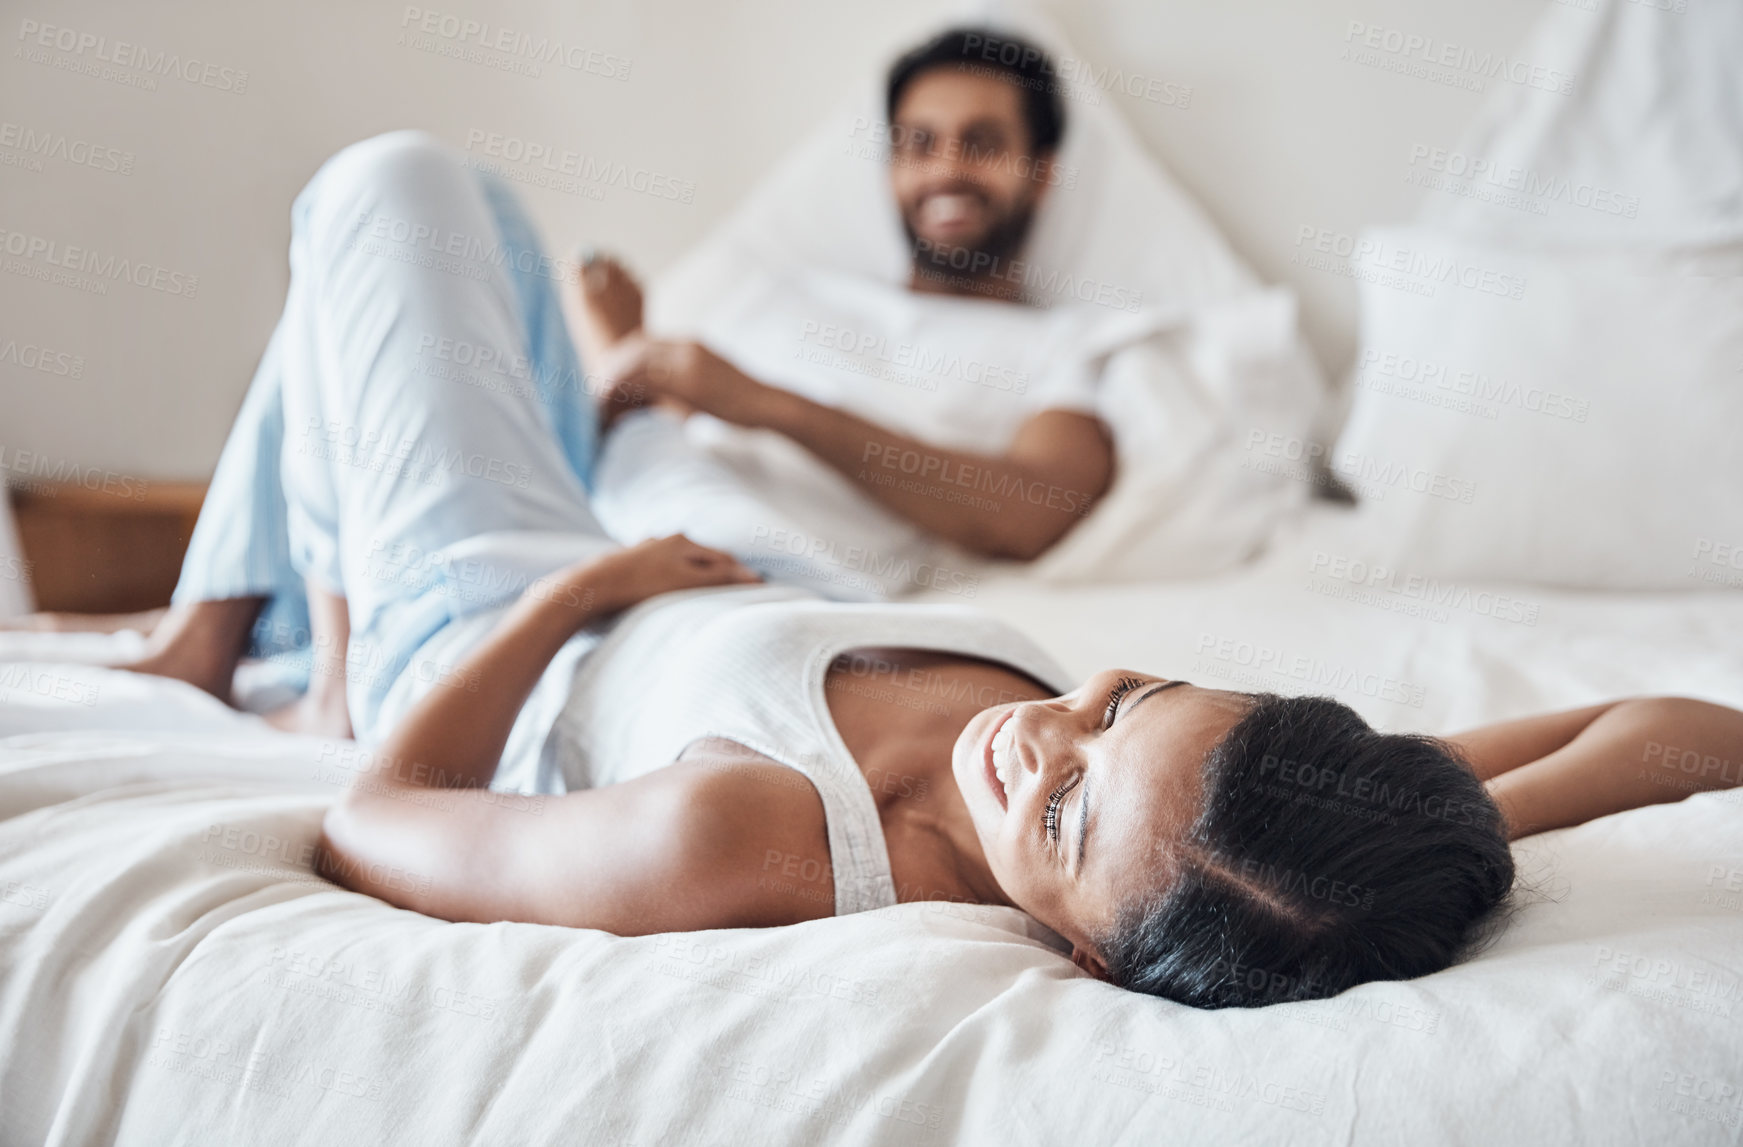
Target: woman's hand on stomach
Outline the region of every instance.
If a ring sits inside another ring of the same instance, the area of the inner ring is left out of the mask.
[[[700,545],[679,533],[621,549],[599,558],[588,559],[535,582],[526,590],[529,597],[574,607],[580,620],[626,609],[661,593],[706,587],[756,583],[762,579],[730,554]]]

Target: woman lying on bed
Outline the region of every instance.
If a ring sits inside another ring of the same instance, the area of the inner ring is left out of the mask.
[[[344,678],[338,703],[366,748],[334,751],[353,777],[325,820],[319,871],[382,900],[454,921],[533,921],[629,934],[784,924],[927,898],[1019,907],[1066,939],[1080,968],[1125,987],[1211,1008],[1331,995],[1364,980],[1420,976],[1447,966],[1506,895],[1514,877],[1507,838],[1721,785],[1743,757],[1743,714],[1688,700],[1636,700],[1500,725],[1446,741],[1376,733],[1334,700],[1243,695],[1116,669],[1076,683],[1021,633],[975,610],[941,606],[833,603],[797,586],[763,584],[734,557],[675,536],[623,548],[598,532],[583,479],[593,420],[541,354],[571,355],[529,231],[510,197],[428,139],[392,135],[340,153],[296,201],[288,305],[219,465],[189,556],[205,614],[228,619],[207,646],[212,689],[224,692],[256,610],[283,605],[286,564],[311,587],[320,685]],[[580,543],[588,560],[545,563],[525,592],[479,602],[497,583],[459,554],[501,532]],[[619,451],[671,430],[652,413],[628,415],[608,440]],[[145,669],[203,678],[159,655]],[[510,385],[480,363],[515,364]]]
[[[1366,980],[1416,977],[1448,967],[1508,892],[1514,875],[1507,839],[1735,782],[1743,750],[1743,713],[1688,699],[1636,699],[1495,725],[1445,740],[1378,733],[1338,701],[1226,692],[1122,669],[1096,674],[1062,695],[1013,663],[1039,658],[998,621],[949,607],[831,605],[772,587],[675,593],[752,577],[730,557],[673,537],[614,553],[538,582],[455,671],[480,689],[432,689],[367,760],[370,779],[349,789],[326,818],[323,871],[389,902],[451,920],[543,922],[626,934],[784,924],[901,901],[934,898],[1019,907],[1071,942],[1077,965],[1118,985],[1207,1008],[1329,996]],[[544,799],[485,793],[518,710],[554,653],[584,625],[627,609],[612,637],[590,654],[571,702],[587,709],[571,748],[614,784]],[[601,761],[603,755],[689,742],[676,760]],[[718,723],[763,748],[699,735]],[[581,727],[618,705],[607,728]]]

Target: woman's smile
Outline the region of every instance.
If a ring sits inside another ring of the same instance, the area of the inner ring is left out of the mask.
[[[983,748],[984,771],[990,787],[1002,809],[1008,809],[1011,785],[1015,777],[1016,762],[1011,733],[1007,731],[1007,727],[1016,710],[1012,708],[994,721]]]

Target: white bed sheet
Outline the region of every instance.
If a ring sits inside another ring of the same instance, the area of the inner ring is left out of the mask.
[[[1736,1143],[1742,1082],[1743,802],[1734,791],[1636,811],[1524,842],[1517,851],[1532,891],[1499,941],[1473,961],[1419,981],[1365,985],[1330,1002],[1200,1013],[1087,980],[1016,910],[918,904],[793,927],[630,939],[544,926],[446,924],[343,891],[310,873],[321,810],[348,775],[329,744],[271,733],[187,688],[79,665],[0,664],[9,688],[0,740],[0,1140],[9,1143],[1098,1143]],[[1743,705],[1743,595],[1606,595],[1516,591],[1536,607],[1534,625],[1495,619],[1456,594],[1444,619],[1327,595],[1310,570],[1329,570],[1347,525],[1327,511],[1254,570],[1215,582],[1042,590],[1007,578],[979,583],[973,600],[1025,626],[1075,672],[1114,663],[1243,687],[1308,688],[1315,672],[1371,718],[1393,728],[1437,729],[1636,692],[1683,692]]]

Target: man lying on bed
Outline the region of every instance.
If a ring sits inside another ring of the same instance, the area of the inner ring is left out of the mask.
[[[795,366],[779,379],[754,379],[702,345],[646,337],[639,289],[619,264],[595,258],[580,275],[546,257],[507,185],[479,178],[494,217],[490,244],[507,252],[524,344],[499,360],[478,357],[480,340],[459,329],[424,330],[403,351],[420,376],[537,390],[567,459],[605,530],[626,544],[678,532],[727,551],[774,579],[806,585],[834,599],[875,600],[914,586],[955,584],[932,542],[991,557],[1033,559],[1062,537],[1110,484],[1114,464],[1109,430],[1093,411],[1095,379],[1080,351],[1088,319],[1029,305],[1010,270],[1048,185],[1065,118],[1046,57],[1008,37],[994,42],[1023,50],[986,53],[987,35],[955,30],[900,58],[889,73],[890,187],[913,247],[908,289],[816,279],[765,281],[746,300],[745,324],[761,322]],[[346,650],[358,606],[343,568],[355,555],[311,551],[307,524],[288,519],[280,454],[333,456],[355,467],[411,469],[429,444],[379,440],[313,406],[287,416],[280,376],[330,360],[330,351],[293,335],[300,304],[293,297],[261,363],[213,479],[171,608],[136,668],[189,680],[227,701],[236,661],[245,653],[313,661],[304,699],[271,717],[289,729],[347,732],[346,674],[358,672],[359,650]],[[730,423],[778,432],[813,460],[809,472],[764,475],[732,469],[687,438],[679,411],[702,411]],[[346,241],[383,252],[408,234],[419,259],[476,241],[427,212],[413,219],[364,210]],[[430,579],[428,537],[348,540],[369,559],[351,562],[351,580]],[[919,343],[915,361],[937,366],[867,371],[835,351],[843,329],[857,346]],[[496,452],[497,477],[521,480],[516,458]],[[332,518],[333,493],[304,500]],[[596,448],[589,436],[597,417],[612,430]],[[811,334],[824,354],[793,355]],[[876,323],[899,327],[870,338]],[[389,675],[378,663],[373,688]]]
[[[589,366],[641,400],[707,414],[747,431],[771,431],[790,445],[708,424],[686,436],[670,416],[632,416],[602,445],[594,509],[609,530],[625,543],[679,531],[788,580],[810,579],[829,596],[875,599],[911,586],[940,584],[937,567],[958,573],[941,541],[978,555],[1025,560],[1041,555],[1093,506],[1112,478],[1110,433],[1096,412],[1095,330],[1111,313],[1090,305],[1036,306],[1024,291],[1032,268],[1020,256],[1033,219],[1059,175],[1054,159],[1066,126],[1050,63],[1040,50],[1007,36],[950,31],[897,60],[887,81],[888,189],[908,240],[910,262],[905,285],[816,268],[770,267],[748,251],[695,342],[648,338],[641,329],[641,293],[624,268],[606,257],[590,261],[573,324]]]

